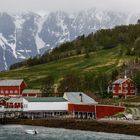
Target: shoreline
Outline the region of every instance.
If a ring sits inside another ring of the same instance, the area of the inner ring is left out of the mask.
[[[97,132],[114,133],[130,135],[133,135],[140,136],[140,123],[126,122],[121,121],[99,120],[85,120],[69,118],[62,119],[58,118],[48,118],[46,119],[33,119],[35,120],[27,119],[7,119],[5,125],[13,124],[24,125],[41,126],[47,127],[60,128],[70,129],[77,130],[78,130],[92,131]]]

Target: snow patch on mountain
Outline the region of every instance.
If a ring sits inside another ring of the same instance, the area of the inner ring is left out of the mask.
[[[16,44],[14,43],[8,43],[7,39],[1,34],[3,33],[0,33],[0,46],[4,49],[6,49],[6,46],[5,45],[9,46],[12,50],[12,52],[15,57],[16,58],[17,58],[16,49]]]
[[[21,29],[23,24],[25,21],[25,19],[21,16],[23,15],[16,15],[14,16],[15,20],[15,23],[16,29]]]
[[[45,47],[45,43],[39,36],[39,34],[42,28],[44,21],[45,23],[46,17],[42,18],[41,16],[37,21],[36,19],[36,22],[38,29],[35,37],[36,41],[36,42],[38,53],[40,53],[40,49],[44,48]]]

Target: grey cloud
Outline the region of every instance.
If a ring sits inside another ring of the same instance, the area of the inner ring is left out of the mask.
[[[82,10],[86,10],[95,7],[101,9],[105,9],[119,11],[125,11],[136,12],[140,12],[140,7],[139,9],[140,4],[140,0],[0,0],[0,11],[16,12],[25,11],[46,11],[46,12],[59,10],[63,10],[69,12],[74,12]]]

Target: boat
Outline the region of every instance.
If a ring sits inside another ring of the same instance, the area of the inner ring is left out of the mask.
[[[34,130],[32,129],[30,130],[25,130],[25,133],[28,134],[32,134],[32,135],[40,133],[35,129]]]

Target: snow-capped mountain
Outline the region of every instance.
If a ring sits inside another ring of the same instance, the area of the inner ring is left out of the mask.
[[[47,50],[51,49],[64,42],[69,41],[74,39],[78,36],[85,34],[86,35],[92,32],[94,32],[102,28],[111,28],[117,25],[125,24],[136,23],[140,16],[139,14],[118,13],[107,11],[101,11],[94,9],[90,9],[92,10],[78,12],[78,13],[69,14],[64,12],[54,12],[47,14],[43,17],[36,13],[29,12],[21,14],[17,14],[13,15],[6,13],[1,13],[0,16],[0,70],[7,70],[11,64],[15,63],[34,56],[38,54],[43,54]]]

